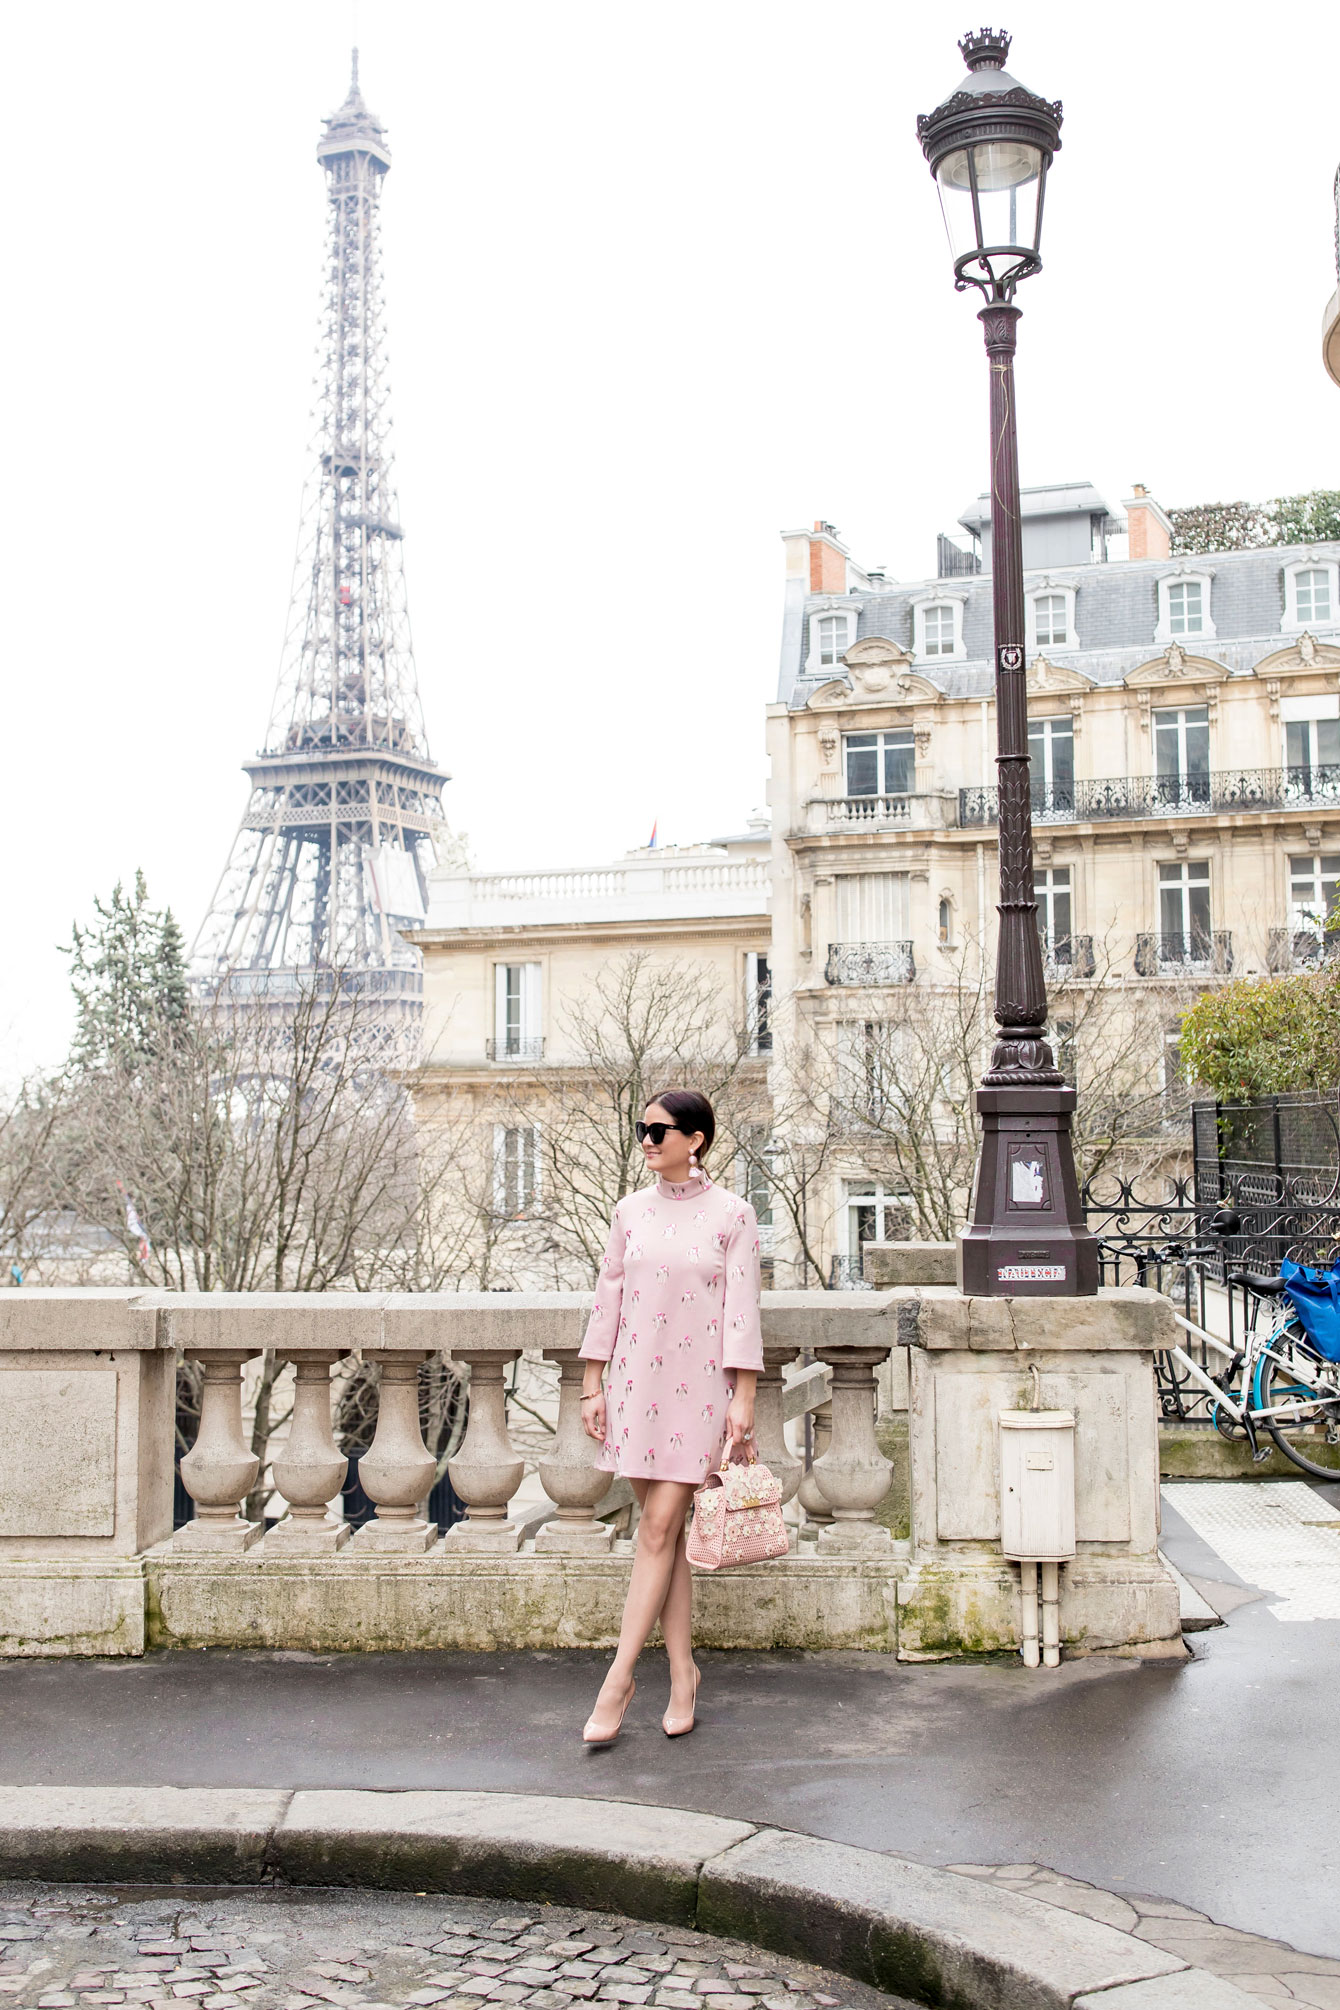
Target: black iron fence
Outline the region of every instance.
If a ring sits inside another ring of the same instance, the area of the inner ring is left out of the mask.
[[[1068,823],[1177,815],[1227,813],[1302,807],[1340,805],[1340,766],[1321,765],[1285,768],[1264,768],[1168,775],[1081,779],[1050,789],[1036,783],[1031,790],[1033,822]],[[996,785],[960,788],[960,825],[990,826],[998,821],[998,799]]]
[[[1215,1259],[1204,1254],[1220,1245],[1209,1229],[1217,1207],[1201,1212],[1191,1176],[1168,1178],[1156,1194],[1107,1173],[1086,1181],[1082,1196],[1088,1224],[1099,1241],[1100,1284],[1111,1286],[1137,1285],[1163,1292],[1191,1324],[1207,1329],[1207,1283]],[[1212,1423],[1207,1394],[1172,1354],[1159,1354],[1154,1361],[1161,1414],[1165,1421],[1207,1427]],[[1208,1344],[1181,1330],[1178,1341],[1184,1351],[1209,1375],[1221,1373],[1226,1363]],[[1229,1306],[1230,1345],[1233,1313]]]
[[[1242,1233],[1226,1239],[1220,1277],[1229,1267],[1275,1272],[1283,1258],[1329,1266],[1340,1252],[1340,1097],[1295,1095],[1270,1097],[1249,1103],[1199,1102],[1192,1109],[1195,1206],[1205,1218],[1221,1205],[1233,1205],[1241,1217]]]

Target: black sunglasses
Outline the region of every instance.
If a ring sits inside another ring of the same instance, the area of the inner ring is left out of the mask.
[[[671,1130],[683,1130],[678,1124],[659,1122],[647,1123],[639,1121],[635,1126],[636,1139],[640,1143],[650,1141],[654,1148],[658,1149],[662,1146],[667,1132]]]

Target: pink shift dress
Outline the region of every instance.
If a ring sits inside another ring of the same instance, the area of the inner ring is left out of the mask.
[[[610,1363],[606,1384],[606,1438],[596,1464],[625,1477],[656,1478],[699,1484],[721,1461],[727,1403],[734,1391],[733,1369],[762,1370],[758,1225],[753,1208],[702,1176],[680,1185],[662,1181],[624,1196],[616,1207],[581,1357]]]

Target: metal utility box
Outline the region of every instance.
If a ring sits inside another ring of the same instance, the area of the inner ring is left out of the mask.
[[[1000,1412],[1001,1531],[1004,1556],[1023,1561],[1060,1561],[1072,1557],[1076,1551],[1075,1528],[1074,1414],[1070,1411],[1014,1410]]]

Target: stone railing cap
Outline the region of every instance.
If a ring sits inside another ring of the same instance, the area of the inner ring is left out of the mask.
[[[104,1352],[113,1350],[148,1352],[171,1345],[150,1309],[142,1308],[140,1292],[134,1287],[122,1288],[50,1289],[42,1287],[15,1287],[0,1293],[0,1352]]]

